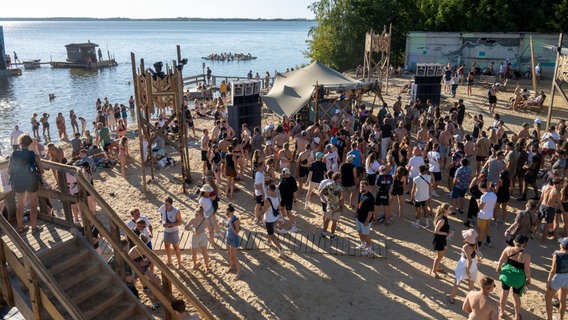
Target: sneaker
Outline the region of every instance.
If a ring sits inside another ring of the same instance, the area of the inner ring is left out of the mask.
[[[439,197],[439,195],[436,191],[432,191],[431,195],[435,197]]]
[[[276,228],[275,231],[280,234],[284,234],[287,233],[287,230],[283,229],[280,229]]]
[[[430,226],[429,220],[427,218],[425,221],[425,225],[424,223],[425,228],[429,228]]]
[[[492,243],[490,242],[485,241],[486,246],[491,248],[492,247],[493,247]]]
[[[364,244],[362,244],[357,247],[355,247],[355,250],[362,250],[366,249],[366,245]]]
[[[337,237],[337,235],[336,235],[332,233],[332,234],[329,235],[330,239],[333,239]]]
[[[420,227],[419,223],[418,222],[414,222],[413,224],[412,222],[412,226],[417,229],[421,228]]]
[[[306,202],[304,208],[306,211],[308,208],[308,202]]]
[[[286,232],[293,233],[295,233],[299,231],[297,227],[295,225],[291,225],[293,226]]]
[[[372,247],[370,246],[366,248],[362,253],[362,255],[368,255],[373,253]]]
[[[327,236],[325,232],[321,232],[320,235],[320,237],[324,238],[328,237]]]

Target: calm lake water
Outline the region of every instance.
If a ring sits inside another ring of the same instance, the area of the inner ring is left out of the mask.
[[[59,111],[67,117],[71,109],[90,122],[94,120],[95,100],[107,96],[111,102],[126,103],[130,95],[134,95],[130,57],[131,52],[136,53],[137,65],[141,57],[148,67],[158,60],[170,64],[176,57],[176,45],[180,45],[183,58],[189,58],[183,72],[185,76],[202,73],[202,62],[211,68],[214,75],[235,76],[246,76],[249,70],[262,76],[268,70],[273,76],[275,70],[281,71],[310,62],[303,54],[307,49],[308,30],[316,23],[312,21],[188,21],[184,22],[158,21],[85,21],[13,22],[0,20],[3,27],[7,54],[16,51],[20,60],[33,59],[63,61],[66,57],[65,44],[91,41],[100,45],[105,57],[107,51],[114,55],[119,65],[114,68],[90,72],[66,69],[52,69],[48,64],[34,70],[23,70],[23,76],[0,79],[0,141],[7,147],[9,134],[17,123],[24,132],[31,132],[30,118],[33,112],[47,112],[51,114],[51,137],[57,137],[55,117]],[[238,62],[213,62],[200,59],[209,54],[223,52],[250,53],[258,58],[252,61]],[[48,93],[53,93],[58,97],[50,103]]]

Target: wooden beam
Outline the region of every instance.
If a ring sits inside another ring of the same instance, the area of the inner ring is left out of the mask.
[[[0,238],[0,275],[2,279],[2,295],[3,299],[7,302],[9,306],[14,306],[14,297],[11,285],[10,276],[7,266],[7,261],[5,251],[5,245],[4,241]]]
[[[560,67],[559,65],[560,59],[561,53],[560,55],[560,50],[557,50],[556,56],[556,60],[551,90],[551,98],[547,116],[547,126],[548,128],[551,124],[552,111],[553,107],[556,89],[563,93],[563,89],[558,86],[557,88],[557,83],[558,71]],[[561,33],[560,32],[558,41],[557,48],[561,48],[562,46],[563,37],[563,33]]]
[[[33,315],[35,320],[43,320],[43,308],[40,293],[41,289],[40,289],[36,273],[34,271],[31,267],[32,263],[29,258],[24,256],[24,265],[26,272],[27,277],[26,286],[28,287],[30,300],[32,307]]]
[[[142,170],[142,175],[144,191],[145,193],[147,192],[146,177],[146,172],[145,163],[146,159],[143,159],[145,153],[148,154],[149,150],[144,150],[143,143],[143,137],[146,136],[140,121],[141,116],[140,105],[141,104],[140,79],[141,76],[138,76],[136,72],[136,65],[135,54],[131,52],[131,60],[132,72],[135,94],[135,105],[134,107],[136,111],[138,127],[139,132],[138,137],[141,160],[140,162]]]

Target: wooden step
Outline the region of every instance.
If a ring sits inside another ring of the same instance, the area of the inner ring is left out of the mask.
[[[100,290],[98,294],[92,296],[78,304],[78,306],[84,313],[88,319],[92,319],[101,314],[106,314],[105,310],[113,304],[126,299],[126,297],[123,287],[114,286],[108,286]]]
[[[104,312],[94,317],[92,320],[107,320],[111,319],[113,320],[134,319],[139,319],[135,315],[137,314],[136,305],[127,300],[126,301],[122,300],[123,301],[118,301],[111,306]]]
[[[59,254],[55,253],[49,256],[49,259],[42,261],[48,270],[52,275],[59,273],[70,268],[77,263],[83,261],[89,260],[90,250],[87,248],[75,246],[69,250]]]
[[[73,301],[77,304],[79,304],[97,293],[109,285],[112,280],[112,275],[102,273],[85,278],[84,280],[68,290],[65,291]]]
[[[52,275],[62,289],[65,291],[79,283],[88,277],[92,276],[100,271],[100,265],[94,259],[89,259],[85,261],[86,263],[77,264],[57,274],[52,274]]]

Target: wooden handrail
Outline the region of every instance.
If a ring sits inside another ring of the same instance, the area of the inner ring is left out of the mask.
[[[120,231],[124,233],[151,262],[161,270],[162,277],[166,277],[169,281],[185,298],[189,300],[202,316],[206,319],[217,319],[199,300],[196,296],[187,289],[186,285],[181,282],[177,277],[154,252],[147,247],[133,231],[128,228],[122,219],[118,216],[114,210],[99,194],[96,190],[81,174],[76,176],[78,184],[91,194],[95,196],[97,202],[107,216],[110,223],[119,227]],[[120,249],[120,244],[115,242],[108,232],[104,237],[111,241],[115,253],[119,253],[132,268],[134,270],[138,271],[139,267]],[[158,288],[148,283],[147,285],[158,298],[165,298]],[[99,228],[104,227],[97,219],[93,218],[93,223],[101,233],[106,232],[106,229],[102,230]],[[170,311],[169,301],[163,302]],[[83,202],[81,204],[82,209],[88,209]],[[158,293],[153,291],[158,289]]]
[[[23,241],[16,231],[3,216],[0,220],[0,227],[8,236],[12,242],[25,258],[25,260],[29,263],[29,267],[35,272],[38,277],[54,295],[73,319],[87,319],[85,315],[70,298],[57,284],[55,280],[48,272],[43,264],[34,253]]]

